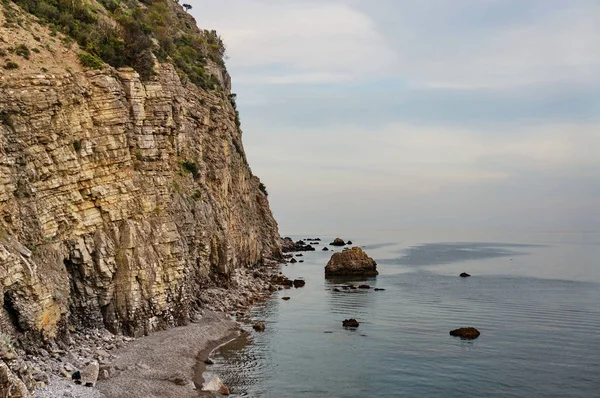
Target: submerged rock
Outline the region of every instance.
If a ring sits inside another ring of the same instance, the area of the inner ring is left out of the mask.
[[[464,328],[461,328],[450,331],[449,334],[453,336],[459,337],[462,339],[475,339],[480,336],[480,332],[476,329],[472,327],[468,327]]]
[[[378,275],[378,271],[376,269],[376,262],[371,258],[359,247],[354,247],[351,249],[345,250],[339,253],[334,253],[325,268],[325,276],[374,276]]]
[[[359,327],[359,323],[356,319],[352,318],[351,318],[343,321],[343,327],[354,328],[355,328]]]
[[[253,326],[253,329],[257,331],[261,331],[261,332],[265,330],[266,328],[265,323],[261,321],[258,321],[260,322],[256,322]]]

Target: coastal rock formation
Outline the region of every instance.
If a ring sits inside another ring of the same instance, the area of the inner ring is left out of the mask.
[[[133,68],[113,68],[99,61],[98,70],[82,67],[80,48],[74,43],[67,48],[68,38],[54,32],[10,1],[0,6],[0,37],[10,37],[11,44],[37,48],[26,58],[9,55],[19,66],[0,72],[0,329],[26,347],[68,339],[70,327],[75,325],[137,336],[188,322],[195,311],[206,305],[205,294],[209,289],[237,286],[232,276],[239,268],[258,268],[282,255],[277,225],[270,211],[265,187],[250,170],[242,143],[242,134],[229,79],[222,60],[207,52],[205,72],[215,87],[199,87],[170,63],[155,61],[153,76],[144,80]],[[183,21],[190,30],[186,35],[205,43],[209,34],[196,28],[193,20],[176,2],[166,2],[166,17]],[[9,381],[16,372],[11,363],[0,368]],[[113,23],[105,10],[100,19]],[[19,18],[23,23],[9,23],[9,18]],[[16,375],[27,384],[26,375]]]
[[[295,288],[297,288],[305,286],[306,282],[303,280],[299,279],[295,279],[294,281],[293,279],[293,284]]]
[[[342,239],[338,237],[336,237],[333,242],[330,243],[330,245],[337,246],[345,246],[346,244],[346,242]]]
[[[378,275],[378,271],[376,269],[376,262],[371,258],[359,247],[354,247],[338,253],[334,253],[325,268],[325,276],[373,276]]]
[[[450,331],[449,334],[453,336],[459,337],[466,340],[475,339],[480,336],[480,332],[476,329],[472,327],[464,327],[466,328],[461,328]]]
[[[317,250],[310,244],[307,244],[301,240],[294,242],[290,237],[281,238],[281,242],[282,252],[285,253],[295,252],[302,251],[313,251]]]
[[[351,318],[343,321],[343,327],[351,328],[355,328],[359,327],[359,323],[356,319],[352,318]]]

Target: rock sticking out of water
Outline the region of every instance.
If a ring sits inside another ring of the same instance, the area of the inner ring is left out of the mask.
[[[219,377],[215,376],[210,382],[205,385],[204,390],[206,391],[217,392],[222,395],[229,395],[229,391],[228,387],[226,387],[220,379]]]
[[[336,237],[333,242],[330,243],[330,245],[337,246],[345,246],[346,244],[346,242],[342,239],[338,237]]]
[[[299,279],[295,279],[294,281],[293,279],[293,285],[296,289],[297,288],[305,286],[306,282],[303,280]]]
[[[465,272],[462,272],[460,275],[460,277],[466,278],[464,277],[470,277],[471,275]]]
[[[461,328],[450,331],[449,334],[453,336],[459,337],[462,339],[468,340],[475,339],[480,336],[480,332],[476,329],[472,327],[467,327],[465,328]]]
[[[347,319],[343,321],[343,327],[351,328],[355,328],[359,327],[359,323],[356,319],[352,318],[351,319]]]
[[[257,331],[264,331],[266,327],[264,322],[257,322],[253,325],[253,329]]]
[[[282,297],[282,300],[286,300],[284,301],[290,300],[290,297],[288,296],[284,296],[286,297]]]
[[[331,257],[325,268],[325,276],[374,276],[378,275],[378,271],[376,269],[376,262],[371,258],[359,247],[355,247],[338,253],[334,253]]]

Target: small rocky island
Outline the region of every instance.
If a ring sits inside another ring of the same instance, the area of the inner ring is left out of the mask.
[[[359,247],[352,247],[354,248],[344,250],[338,253],[334,253],[325,268],[325,276],[374,276],[378,275],[378,271],[376,269],[376,262],[371,258]]]

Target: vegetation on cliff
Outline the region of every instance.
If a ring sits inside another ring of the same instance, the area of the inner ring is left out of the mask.
[[[145,81],[154,75],[154,56],[159,62],[171,62],[180,74],[201,88],[212,89],[218,87],[218,79],[206,70],[207,58],[224,68],[223,58],[225,53],[224,44],[215,31],[199,30],[191,16],[174,0],[66,0],[12,0],[12,1],[50,26],[54,31],[60,31],[77,42],[83,51],[79,57],[85,67],[100,68],[102,61],[114,67],[133,67]],[[8,15],[11,15],[7,0],[2,0]],[[10,23],[19,23],[19,19],[15,18]]]

